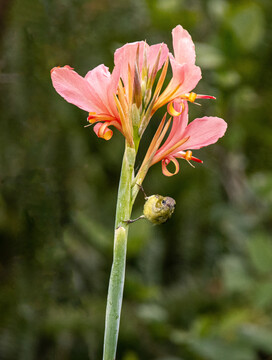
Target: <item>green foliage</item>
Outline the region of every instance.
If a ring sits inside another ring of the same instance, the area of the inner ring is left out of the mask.
[[[202,108],[190,104],[190,118],[212,115],[223,117],[229,125],[226,136],[216,145],[195,154],[205,161],[194,170],[182,161],[180,173],[170,179],[162,176],[160,164],[151,168],[144,185],[147,195],[157,193],[175,198],[177,205],[173,217],[163,226],[152,226],[143,220],[130,226],[125,294],[117,359],[123,360],[260,360],[272,358],[272,259],[271,226],[272,202],[271,61],[271,37],[272,9],[270,1],[185,0],[181,1],[147,0],[132,1],[82,0],[12,0],[0,14],[1,25],[0,86],[1,125],[0,196],[0,282],[0,358],[6,360],[101,359],[107,288],[111,265],[115,207],[123,148],[123,137],[115,132],[109,143],[98,139],[90,127],[86,128],[86,113],[67,103],[57,95],[52,86],[49,74],[53,66],[70,64],[82,75],[101,62],[113,69],[113,51],[124,43],[145,39],[150,43],[165,41],[172,50],[170,30],[179,23],[189,30],[196,44],[197,62],[202,68],[203,78],[195,90],[199,93],[216,95],[217,101],[202,101]],[[147,144],[162,115],[157,114],[145,134]],[[145,199],[139,194],[132,218],[141,214]],[[140,147],[138,163],[146,150]]]

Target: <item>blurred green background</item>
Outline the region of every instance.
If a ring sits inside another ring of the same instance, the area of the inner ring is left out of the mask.
[[[129,237],[127,271],[117,360],[272,360],[272,127],[271,107],[272,0],[246,1],[202,0],[3,0],[0,4],[0,101],[1,105],[0,218],[0,359],[11,360],[62,360],[101,359],[107,288],[111,264],[115,206],[124,140],[116,130],[109,143],[97,138],[90,127],[85,129],[87,113],[63,100],[51,86],[50,69],[55,66],[68,64],[82,75],[102,62],[112,69],[114,50],[127,42],[146,39],[149,44],[165,41],[172,52],[171,30],[179,23],[188,30],[196,43],[197,62],[202,68],[203,78],[195,92],[216,95],[217,101],[202,101],[202,107],[190,104],[190,118],[212,115],[225,118],[229,125],[226,136],[215,145],[195,152],[205,162],[193,169],[183,160],[179,174],[170,178],[163,177],[160,164],[152,167],[144,183],[146,194],[158,193],[174,197],[177,202],[175,214],[167,224],[155,227],[144,221],[132,224]],[[146,133],[138,163],[161,117],[158,112]],[[132,217],[140,216],[144,201],[143,196],[139,194]]]

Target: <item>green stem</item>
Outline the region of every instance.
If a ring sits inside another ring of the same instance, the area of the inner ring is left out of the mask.
[[[131,209],[131,185],[134,174],[135,150],[126,144],[123,160],[119,186],[116,211],[116,215],[114,239],[114,245],[113,262],[110,276],[107,303],[105,324],[104,345],[103,360],[114,360],[116,353],[119,328],[123,294],[125,274],[128,225],[123,221],[130,219]]]

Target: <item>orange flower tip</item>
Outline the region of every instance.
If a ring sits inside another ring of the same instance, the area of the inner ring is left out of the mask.
[[[168,102],[167,109],[168,113],[172,116],[175,117],[180,116],[178,115],[182,115],[181,114],[184,109],[184,105],[182,103],[182,107],[180,112],[179,112],[175,110],[173,105],[173,101],[172,100],[169,104]]]

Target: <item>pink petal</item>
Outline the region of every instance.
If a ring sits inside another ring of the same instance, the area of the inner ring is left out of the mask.
[[[162,171],[164,175],[169,177],[174,175],[178,173],[179,171],[179,164],[177,160],[173,157],[169,158],[167,158],[162,160]],[[175,170],[172,174],[167,168],[167,165],[172,161],[175,166]]]
[[[170,85],[173,89],[179,85],[180,87],[178,91],[178,95],[181,95],[185,93],[189,92],[194,89],[200,80],[201,78],[201,71],[199,67],[195,65],[191,64],[181,64],[177,62],[174,58],[170,58],[171,66],[172,66],[173,78],[171,81]]]
[[[95,101],[100,113],[108,113],[113,116],[117,117],[118,115],[116,107],[114,100],[114,95],[116,92],[119,79],[118,73],[113,77],[106,66],[102,64],[90,71],[86,74],[85,78],[88,82],[91,88],[93,101]]]
[[[51,74],[53,85],[56,90],[67,102],[71,103],[84,110],[89,112],[92,111],[97,111],[96,101],[95,100],[88,82],[84,78],[79,75],[68,66],[62,67],[56,67],[52,69]]]
[[[167,59],[169,52],[167,45],[163,43],[159,43],[151,46],[149,48],[147,60],[149,69],[149,74],[150,74],[157,59],[157,57],[160,51],[160,57],[157,71],[158,70],[161,68]]]
[[[216,117],[205,117],[201,118],[198,118],[191,122],[186,128],[182,136],[184,138],[189,137],[188,141],[181,146],[177,151],[188,149],[199,149],[205,146],[207,146],[216,142],[224,135],[227,128],[227,123],[223,119]]]
[[[180,63],[181,64],[186,63],[191,64],[195,64],[195,47],[191,37],[189,33],[184,29],[183,29],[181,25],[177,25],[172,31],[173,43],[174,53],[176,61]]]
[[[102,123],[97,123],[93,128],[93,129],[97,136],[104,139],[105,140],[110,140],[113,134],[113,132],[112,130],[108,128],[108,123],[106,122]]]
[[[161,147],[159,150],[159,152],[167,151],[166,150],[171,148],[172,146],[183,138],[181,135],[182,135],[188,123],[188,105],[186,101],[183,101],[179,103],[178,102],[174,102],[174,106],[177,111],[181,111],[183,107],[183,110],[181,114],[182,115],[173,118],[173,121],[170,133],[169,133],[168,137],[165,142]]]
[[[184,106],[184,108],[180,116],[176,117],[173,118],[173,120],[171,130],[166,140],[162,146],[158,149],[153,158],[152,163],[153,164],[154,164],[160,161],[171,148],[176,144],[183,139],[182,135],[188,123],[188,105],[186,101],[183,101],[179,102],[174,102],[175,110],[180,111]]]
[[[128,86],[128,69],[130,65],[130,67],[133,73],[134,73],[134,67],[136,59],[137,50],[139,47],[139,65],[140,69],[139,70],[142,68],[144,47],[146,46],[150,47],[143,41],[139,42],[129,43],[120,48],[119,48],[115,51],[114,58],[114,63],[117,68],[120,69],[120,75],[123,80],[126,87]]]
[[[114,58],[114,62],[116,67],[120,69],[120,75],[123,80],[126,88],[128,84],[128,66],[131,70],[133,79],[134,70],[136,59],[137,51],[139,47],[139,72],[141,73],[143,67],[144,61],[144,52],[146,51],[147,60],[147,64],[149,69],[149,74],[150,74],[156,61],[159,52],[161,52],[158,67],[158,71],[162,66],[168,57],[169,51],[167,45],[163,43],[157,44],[149,46],[146,42],[143,41],[139,42],[129,43],[120,48],[115,51]]]

